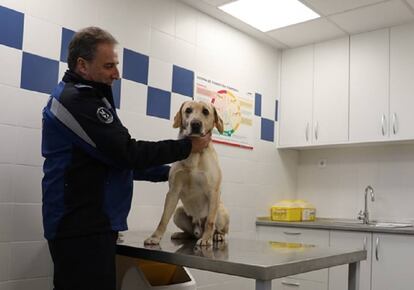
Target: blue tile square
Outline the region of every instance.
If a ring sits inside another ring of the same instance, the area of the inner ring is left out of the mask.
[[[148,87],[147,104],[147,108],[146,115],[153,116],[170,120],[171,95],[171,92],[151,87]]]
[[[279,108],[278,104],[278,100],[276,100],[275,103],[275,120],[277,123],[278,119],[278,106]]]
[[[114,102],[116,108],[119,109],[120,109],[120,105],[121,91],[121,79],[117,79],[119,80],[114,81],[112,85],[112,89]]]
[[[149,57],[145,55],[138,53],[128,49],[124,48],[123,57],[123,75],[122,73],[123,78],[140,83],[148,85]]]
[[[264,140],[273,142],[274,140],[274,121],[269,119],[263,118],[261,118],[261,139]]]
[[[59,62],[56,60],[49,59],[25,52],[23,52],[21,75],[21,88],[40,92],[50,94],[58,82],[59,68]]]
[[[194,87],[194,72],[178,66],[174,65],[173,68],[172,86],[172,90],[174,93],[178,93],[182,95],[187,96],[192,98],[193,97]]]
[[[68,51],[69,44],[72,38],[75,33],[76,32],[65,28],[62,28],[62,36],[60,57],[60,61],[67,63]]]
[[[24,14],[7,8],[3,6],[0,6],[0,44],[12,47],[18,49],[22,49],[23,36],[24,24]]]
[[[257,116],[261,116],[261,110],[262,98],[261,94],[257,93],[255,93],[255,115]]]

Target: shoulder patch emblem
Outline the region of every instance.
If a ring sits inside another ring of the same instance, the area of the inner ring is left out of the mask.
[[[109,124],[113,122],[113,116],[109,109],[108,109],[104,107],[99,107],[96,112],[98,119],[102,122],[106,124]]]

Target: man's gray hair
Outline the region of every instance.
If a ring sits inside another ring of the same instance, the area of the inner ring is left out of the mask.
[[[87,27],[76,32],[73,37],[69,45],[68,52],[68,56],[67,60],[69,69],[73,71],[75,70],[77,61],[79,57],[80,57],[88,61],[90,61],[94,59],[98,45],[103,43],[116,44],[118,43],[116,39],[108,32],[100,28],[96,27]]]

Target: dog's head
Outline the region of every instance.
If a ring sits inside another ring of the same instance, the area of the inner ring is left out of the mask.
[[[182,104],[180,110],[176,114],[174,119],[173,128],[180,128],[180,134],[183,136],[203,136],[211,131],[215,126],[221,134],[223,131],[223,122],[214,106],[211,104],[200,101],[187,101]]]

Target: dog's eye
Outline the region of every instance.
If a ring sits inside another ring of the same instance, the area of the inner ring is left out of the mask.
[[[209,114],[209,111],[205,108],[203,108],[202,113],[206,116],[210,115]]]
[[[185,111],[185,113],[189,114],[192,113],[192,108],[187,108]]]

